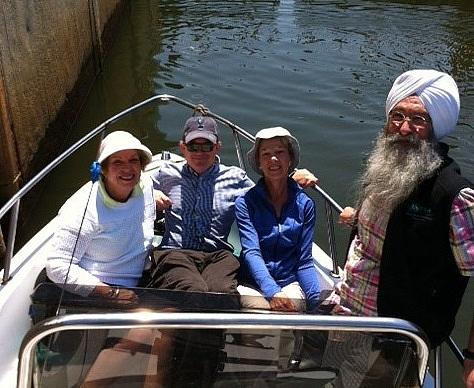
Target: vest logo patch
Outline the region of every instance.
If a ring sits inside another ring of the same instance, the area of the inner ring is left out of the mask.
[[[432,209],[428,207],[423,206],[417,203],[411,203],[408,208],[406,212],[407,215],[412,218],[417,219],[429,221],[431,221],[434,219],[434,215]]]

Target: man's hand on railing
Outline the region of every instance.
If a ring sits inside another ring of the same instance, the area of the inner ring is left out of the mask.
[[[339,223],[347,226],[352,228],[356,223],[357,221],[357,212],[354,208],[350,207],[345,207],[342,211],[339,216]]]

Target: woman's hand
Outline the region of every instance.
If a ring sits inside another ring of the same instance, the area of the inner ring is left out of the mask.
[[[127,289],[123,289],[119,288],[119,291],[116,296],[114,300],[117,304],[130,307],[138,305],[139,299],[135,292],[131,290]]]
[[[349,227],[353,227],[355,225],[356,221],[356,217],[357,213],[355,209],[351,207],[345,207],[339,216],[339,220],[338,222],[345,225]]]
[[[296,169],[292,176],[291,176],[301,187],[305,188],[312,187],[317,184],[318,184],[319,179],[315,177],[313,173],[306,169]]]
[[[271,310],[284,311],[295,312],[298,310],[293,302],[285,293],[280,291],[280,292],[276,293],[271,299],[269,303],[271,308]]]
[[[92,292],[91,296],[107,299],[107,302],[111,302],[114,304],[120,305],[124,307],[131,307],[137,305],[139,301],[139,299],[135,292],[131,290],[114,286],[110,286],[102,283],[102,284],[96,286]]]
[[[156,206],[156,210],[158,211],[162,211],[168,209],[172,206],[172,203],[169,197],[168,197],[162,192],[158,190],[154,190],[154,198]]]

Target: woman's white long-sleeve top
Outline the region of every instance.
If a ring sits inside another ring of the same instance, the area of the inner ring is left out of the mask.
[[[101,181],[94,183],[91,191],[92,182],[87,183],[68,199],[59,211],[57,219],[57,228],[51,242],[46,269],[49,278],[56,283],[63,284],[67,275],[67,290],[86,296],[90,293],[99,282],[127,287],[136,285],[141,277],[152,246],[154,221],[156,214],[151,180],[147,177],[142,177],[140,182],[136,185],[130,198],[124,203],[113,200],[107,193]]]

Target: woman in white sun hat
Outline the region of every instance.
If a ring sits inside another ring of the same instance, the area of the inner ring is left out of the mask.
[[[280,127],[262,129],[256,135],[256,142],[247,155],[249,163],[255,172],[262,176],[257,185],[236,200],[235,208],[242,249],[239,294],[253,297],[242,297],[243,307],[260,308],[285,311],[296,311],[313,310],[317,303],[320,291],[312,256],[312,241],[315,222],[315,210],[313,202],[289,175],[299,164],[299,143],[286,129]]]
[[[141,173],[152,158],[152,152],[130,133],[123,131],[115,131],[106,136],[101,143],[99,150],[100,175],[97,182],[88,182],[67,200],[59,212],[57,229],[52,239],[46,269],[49,278],[69,291],[85,296],[95,297],[124,308],[138,307],[138,297],[130,287],[138,286],[144,270],[150,264],[149,255],[151,251],[156,212],[151,179]],[[122,375],[127,376],[128,367],[135,364],[133,357],[142,344],[153,345],[156,334],[154,329],[141,328],[124,331],[105,330],[95,337],[96,347],[100,350],[81,384],[85,388],[103,386],[102,379],[115,376],[114,384],[119,382]],[[152,347],[157,354],[168,354],[167,341],[163,338]],[[134,373],[138,373],[146,382],[148,362],[138,367],[134,366]],[[97,346],[102,340],[102,347]]]
[[[152,152],[130,133],[123,131],[114,131],[104,138],[100,145],[98,160],[101,166],[100,176],[98,182],[88,182],[67,200],[59,212],[57,229],[52,239],[46,268],[48,277],[54,282],[64,286],[66,290],[86,296],[96,296],[108,298],[124,304],[136,302],[136,295],[131,291],[118,287],[134,287],[139,283],[151,249],[155,215],[155,208],[151,180],[140,173],[151,160]]]

